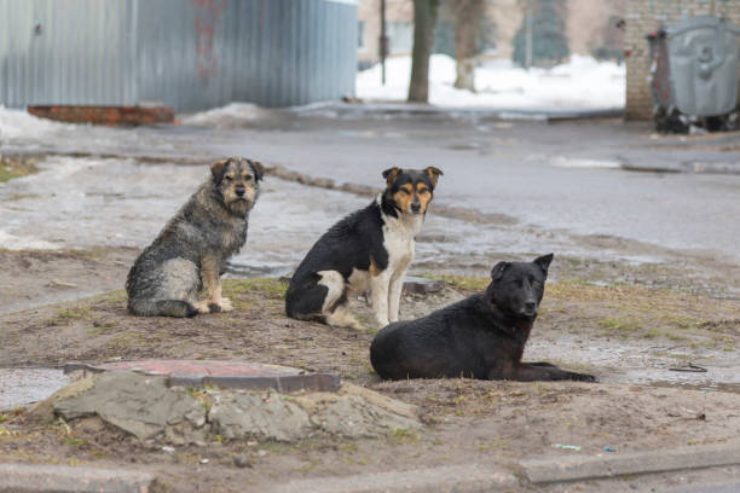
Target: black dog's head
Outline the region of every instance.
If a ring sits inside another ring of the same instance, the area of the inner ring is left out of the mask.
[[[542,299],[549,266],[553,258],[553,253],[536,258],[533,262],[500,262],[494,266],[491,272],[492,280],[485,293],[487,301],[507,315],[522,320],[532,321],[536,318],[539,305]]]
[[[241,157],[233,157],[215,162],[211,166],[212,180],[215,190],[227,209],[235,215],[244,215],[253,207],[259,192],[259,182],[263,179],[264,168],[261,163]]]
[[[383,203],[393,215],[397,215],[396,210],[402,214],[419,215],[424,215],[432,199],[434,189],[437,184],[439,176],[443,174],[438,168],[430,166],[422,170],[410,169],[402,169],[395,166],[384,171],[382,175],[386,180],[386,189],[383,195]]]

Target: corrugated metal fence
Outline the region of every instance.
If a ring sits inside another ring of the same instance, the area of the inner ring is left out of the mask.
[[[287,106],[340,98],[354,93],[357,35],[356,2],[352,0],[0,0],[0,103],[8,107],[24,107],[31,104],[132,105],[147,101],[160,101],[180,111],[194,111],[222,105],[231,101],[246,101],[268,106]]]

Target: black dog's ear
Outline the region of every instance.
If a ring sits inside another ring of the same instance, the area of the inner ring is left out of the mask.
[[[543,271],[546,275],[548,273],[548,269],[550,264],[553,259],[554,255],[552,253],[539,257],[533,262],[538,265]]]
[[[214,162],[212,165],[211,163],[210,169],[213,177],[213,181],[218,184],[222,179],[226,169],[228,163],[228,159],[225,159]]]
[[[265,169],[263,164],[257,161],[252,160],[248,160],[248,161],[252,168],[254,172],[256,181],[261,181],[263,178]]]
[[[439,176],[443,175],[443,172],[439,169],[433,166],[428,166],[430,167],[425,168],[424,172],[428,175],[432,183],[433,187],[436,187],[438,180]]]
[[[503,261],[496,264],[493,268],[491,272],[491,277],[493,281],[499,280],[503,275],[506,270],[511,264],[508,262]]]
[[[385,178],[388,186],[389,186],[395,181],[396,177],[403,171],[399,168],[394,166],[394,167],[385,170],[382,174],[383,178]]]

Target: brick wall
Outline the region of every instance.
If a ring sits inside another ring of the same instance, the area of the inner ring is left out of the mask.
[[[735,25],[740,25],[740,0],[628,0],[626,19],[625,48],[629,54],[626,60],[627,77],[626,86],[626,119],[643,120],[652,118],[653,103],[648,82],[650,59],[646,35],[658,29],[662,24],[679,22],[684,16],[711,15],[728,17]]]

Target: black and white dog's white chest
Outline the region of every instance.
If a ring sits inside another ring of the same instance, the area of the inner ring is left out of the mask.
[[[384,217],[383,236],[383,245],[388,255],[388,268],[391,272],[395,272],[399,270],[405,270],[413,259],[415,251],[415,237],[420,232],[423,221],[423,216],[416,216],[407,217],[401,216],[400,218]]]
[[[384,278],[387,282],[400,276],[407,270],[414,257],[415,251],[415,236],[420,232],[423,222],[423,216],[405,217],[393,217],[381,212],[382,224],[378,231],[379,239],[378,243],[382,249],[377,255],[373,256],[371,264],[367,270],[355,267],[348,280],[351,291],[358,293],[363,293],[369,290],[371,286],[371,278]]]

